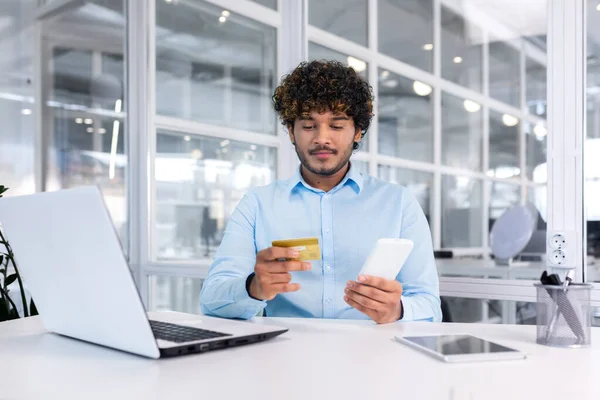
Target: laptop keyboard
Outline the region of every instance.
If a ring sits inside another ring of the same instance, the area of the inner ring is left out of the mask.
[[[210,339],[221,337],[231,336],[232,335],[197,328],[174,324],[158,321],[150,320],[150,325],[154,334],[155,338],[178,343]]]

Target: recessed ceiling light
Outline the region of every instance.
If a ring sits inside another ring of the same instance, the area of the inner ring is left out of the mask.
[[[383,71],[381,75],[384,79],[388,77],[389,75],[389,71],[385,70],[387,71]]]
[[[462,57],[458,56],[456,57],[454,57],[453,62],[459,64],[457,63],[462,63],[463,60]]]
[[[481,105],[479,103],[466,99],[468,100],[464,100],[463,105],[466,111],[473,113],[478,111],[481,109]]]
[[[431,86],[422,82],[418,81],[414,81],[413,86],[413,88],[416,94],[420,96],[428,96],[432,91],[433,90]]]
[[[197,160],[201,159],[203,155],[202,151],[198,149],[193,149],[191,153],[191,157],[196,160]]]
[[[507,126],[511,127],[515,126],[519,123],[519,119],[509,114],[503,114],[502,117],[502,122]]]
[[[222,12],[222,16],[227,17],[231,16],[230,15],[230,12],[227,10],[223,10]]]
[[[230,143],[230,141],[226,139],[224,140],[221,142],[220,141],[220,145],[221,147],[225,147],[229,145]]]
[[[100,128],[99,130],[98,128],[98,133],[103,134],[107,133],[106,132],[106,129],[104,128]]]
[[[75,123],[77,124],[81,124],[83,123],[83,119],[81,118],[75,118]]]
[[[541,138],[547,135],[547,129],[541,124],[536,124],[533,130],[534,134],[539,138]]]
[[[348,56],[347,59],[348,66],[352,67],[356,72],[361,72],[365,71],[367,66],[366,62],[351,56]]]
[[[545,107],[543,103],[539,102],[536,105],[536,114],[539,115],[543,115],[545,112]]]
[[[86,118],[85,120],[84,118],[84,123],[88,125],[91,125],[93,122],[94,121],[90,118]]]
[[[186,141],[190,141],[191,139],[191,137],[186,135],[185,137],[184,135],[184,140]]]
[[[596,7],[596,10],[599,11],[600,11],[600,5],[599,3]]]
[[[256,151],[257,147],[256,145],[252,145],[251,144],[250,149],[254,151],[255,149]]]
[[[30,109],[22,109],[21,113],[23,114],[21,115],[30,115],[32,114],[32,110]]]
[[[224,16],[220,16],[219,18],[219,22],[224,23],[226,22],[227,18]]]
[[[433,44],[425,44],[423,47],[424,50],[429,51],[433,50]]]
[[[85,130],[89,133],[93,133],[93,128],[91,127],[89,127]]]

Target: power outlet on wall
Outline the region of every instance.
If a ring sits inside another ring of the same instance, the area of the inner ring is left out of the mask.
[[[575,248],[576,250],[576,237],[575,232],[569,231],[552,231],[547,233],[547,261],[550,266],[561,268],[571,268],[575,267],[576,259]]]
[[[556,250],[557,249],[561,249],[565,247],[567,243],[565,235],[562,233],[556,233],[549,237],[549,243],[551,248]]]
[[[553,250],[548,259],[552,265],[557,266],[565,266],[567,257],[565,252],[562,250]]]

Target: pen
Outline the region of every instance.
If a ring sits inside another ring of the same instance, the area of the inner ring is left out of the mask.
[[[570,270],[567,274],[564,282],[561,282],[556,274],[549,275],[544,271],[540,280],[544,285],[561,286],[561,289],[554,289],[546,288],[547,293],[554,301],[555,309],[552,313],[552,317],[548,326],[546,333],[546,341],[549,342],[551,337],[554,333],[556,324],[560,314],[563,314],[566,322],[577,339],[577,343],[585,342],[585,334],[577,313],[568,298],[568,287],[571,283],[574,270]]]
[[[570,270],[568,271],[562,286],[563,286],[563,292],[566,292],[567,290],[568,285],[572,282],[572,277],[574,270]]]
[[[554,333],[556,323],[558,319],[560,312],[558,306],[558,302],[555,298],[553,303],[554,305],[552,313],[552,317],[548,326],[546,333],[546,342],[549,343],[551,337]],[[544,271],[540,280],[545,285],[559,285],[560,282],[556,274],[548,275],[546,271]],[[550,289],[545,289],[550,297],[553,298],[554,291]]]
[[[568,287],[572,281],[572,276],[575,270],[570,270],[567,274],[565,281],[562,286],[562,290],[558,293],[557,304],[560,310],[563,314],[567,323],[577,338],[577,343],[585,342],[585,333],[582,326],[576,311],[568,298],[567,291],[568,293]]]

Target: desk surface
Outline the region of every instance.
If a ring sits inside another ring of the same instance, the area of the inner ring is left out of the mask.
[[[498,265],[492,260],[485,260],[463,259],[436,259],[436,264],[438,271],[440,277],[459,277],[482,278],[490,278],[514,280],[531,280],[538,281],[543,271],[547,269],[547,264],[539,262],[531,262],[526,265],[508,266]],[[588,282],[596,282],[600,281],[600,272],[599,265],[588,265],[586,274]]]
[[[597,380],[600,375],[600,329],[593,329],[593,347],[586,349],[556,349],[535,344],[535,326],[463,324],[402,323],[377,326],[369,321],[285,319],[259,318],[251,323],[274,324],[290,328],[288,333],[267,342],[219,351],[161,360],[151,360],[44,332],[38,316],[22,320],[0,323],[0,399],[54,398],[201,399],[431,399],[567,399],[599,399],[600,391]],[[394,341],[394,334],[431,334],[436,333],[470,333],[522,350],[529,358],[525,361],[512,361],[466,364],[446,364]],[[170,319],[185,318],[181,314],[171,313]]]
[[[448,277],[496,278],[497,279],[516,279],[539,280],[542,271],[546,269],[546,265],[542,263],[531,263],[525,266],[506,266],[498,265],[492,260],[453,259],[437,259],[436,263],[438,270],[439,276]]]

